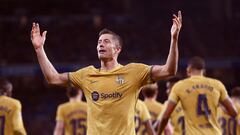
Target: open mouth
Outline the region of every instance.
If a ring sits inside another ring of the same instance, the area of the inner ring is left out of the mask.
[[[99,52],[100,54],[106,52],[106,50],[99,50]]]

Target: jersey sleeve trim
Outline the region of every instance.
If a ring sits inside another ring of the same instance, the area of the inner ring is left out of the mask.
[[[149,74],[150,78],[151,83],[155,83],[155,82],[152,78],[152,71],[154,66],[153,64],[150,68],[150,72],[149,70],[150,74],[149,72],[150,76]]]
[[[177,102],[171,99],[170,99],[167,101],[175,104],[177,104]]]

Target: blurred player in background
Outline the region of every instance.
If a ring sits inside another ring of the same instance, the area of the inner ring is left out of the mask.
[[[230,99],[224,86],[221,82],[215,79],[209,78],[204,76],[205,67],[205,63],[203,59],[199,57],[194,57],[190,59],[188,64],[187,71],[189,78],[179,81],[174,85],[171,91],[170,95],[168,99],[167,107],[160,121],[159,130],[159,134],[162,132],[178,102],[180,101],[183,108],[185,125],[186,130],[185,135],[220,135],[221,133],[217,120],[217,107],[220,102],[226,109],[229,114],[233,117],[235,117],[237,113],[231,99]]]
[[[158,87],[157,83],[152,84],[146,85],[142,87],[142,93],[144,97],[144,102],[146,105],[148,109],[148,110],[150,113],[153,125],[155,125],[154,129],[155,129],[156,132],[157,130],[157,119],[160,114],[163,110],[163,105],[159,102],[155,99],[157,99],[158,91]],[[164,135],[171,135],[171,128],[169,125],[165,127],[164,131]]]
[[[238,115],[239,116],[235,118],[230,116],[226,111],[226,109],[221,106],[218,107],[218,121],[220,125],[222,131],[222,135],[240,135],[240,87],[235,87],[234,89],[233,87],[231,94],[231,98],[234,104],[237,109]]]
[[[0,135],[26,135],[26,132],[24,128],[21,111],[21,104],[18,100],[11,98],[12,92],[12,85],[8,80],[1,78],[0,79]]]
[[[68,99],[69,97],[69,102],[67,102],[58,106],[56,120],[56,124],[54,132],[54,135],[86,135],[87,129],[87,104],[81,100],[82,98],[82,91],[74,88],[68,88],[67,93]]]
[[[156,134],[152,126],[151,117],[149,112],[144,102],[140,100],[138,100],[136,105],[135,118],[135,124],[136,128],[135,126],[136,134],[139,135],[144,135],[145,133],[149,135],[154,135]]]
[[[182,23],[182,18],[180,10],[177,16],[173,14],[173,24],[171,30],[171,42],[169,54],[165,65],[157,65],[151,66],[138,63],[131,63],[124,66],[118,63],[118,56],[121,52],[123,43],[119,35],[107,29],[100,31],[97,46],[98,57],[102,66],[98,70],[93,66],[89,66],[81,69],[75,72],[67,73],[58,73],[48,59],[43,47],[46,37],[46,32],[45,30],[41,36],[39,26],[37,23],[33,23],[31,34],[31,39],[42,71],[49,84],[67,86],[70,81],[75,87],[82,89],[86,98],[88,106],[88,126],[87,135],[135,135],[135,128],[134,121],[135,107],[141,87],[144,85],[163,78],[174,75],[177,71],[178,59],[178,38]]]
[[[179,101],[175,108],[170,117],[170,122],[173,128],[173,135],[185,135],[185,127],[184,114],[183,109],[180,102]],[[167,92],[168,97],[174,84],[179,81],[179,77],[173,77],[169,79],[166,83],[167,91]],[[167,105],[167,102],[164,103]]]

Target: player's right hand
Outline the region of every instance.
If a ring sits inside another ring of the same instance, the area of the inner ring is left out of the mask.
[[[43,47],[46,37],[47,31],[44,31],[41,36],[39,24],[34,22],[33,23],[31,33],[31,40],[33,45],[35,49],[35,50],[39,48]]]

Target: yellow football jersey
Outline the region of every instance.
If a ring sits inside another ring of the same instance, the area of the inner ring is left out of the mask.
[[[218,121],[221,128],[222,134],[223,135],[240,135],[240,125],[238,125],[239,118],[237,116],[236,118],[232,117],[231,116],[227,114],[226,110],[221,106],[219,106],[218,109]],[[238,114],[238,115],[240,114],[239,110],[240,112],[240,101],[238,100],[233,102],[236,108],[237,108]]]
[[[173,135],[185,135],[185,125],[184,116],[183,109],[180,102],[178,102],[178,103],[170,117],[170,121],[173,127]]]
[[[238,109],[237,122],[237,135],[240,135],[240,106]]]
[[[136,105],[135,118],[135,130],[137,135],[142,135],[147,134],[147,131],[145,127],[144,122],[148,120],[151,120],[151,117],[146,105],[145,104],[143,101],[139,100],[138,100]]]
[[[186,132],[185,128],[184,113],[180,102],[178,102],[177,106],[175,108],[172,113],[170,117],[170,121],[169,121],[173,127],[173,135],[185,135],[185,130]],[[167,105],[167,101],[166,101],[163,106],[163,109],[159,115],[157,119],[160,120],[163,114],[165,109],[166,109]]]
[[[77,87],[82,89],[85,95],[87,101],[88,109],[88,127],[87,134],[90,135],[135,135],[135,128],[134,121],[135,107],[141,87],[146,84],[151,82],[150,72],[151,68],[150,66],[142,64],[133,63],[124,66],[120,65],[113,69],[109,71],[104,71],[97,69],[92,66],[87,67],[71,73],[69,75],[71,82]]]
[[[26,135],[26,131],[25,131],[22,119],[21,109],[21,105],[20,101],[17,100],[6,96],[0,96],[0,135],[13,135],[15,134]]]
[[[179,100],[181,102],[184,113],[184,117],[186,130],[186,135],[220,135],[221,133],[219,125],[218,127],[217,116],[217,107],[220,101],[223,101],[228,98],[227,92],[224,86],[220,81],[202,76],[193,76],[191,77],[183,80],[176,83],[173,87],[169,97],[169,101],[177,103],[178,103]]]
[[[80,101],[78,102],[69,102],[59,105],[57,111],[57,115],[56,120],[64,122],[64,125],[65,135],[86,135],[87,129],[87,104],[84,102]]]
[[[153,124],[155,123],[158,118],[158,117],[163,110],[164,109],[163,104],[162,104],[159,102],[155,101],[145,100],[144,103],[145,103],[147,107],[149,112],[150,112],[152,123]],[[157,126],[155,130],[157,133]]]

